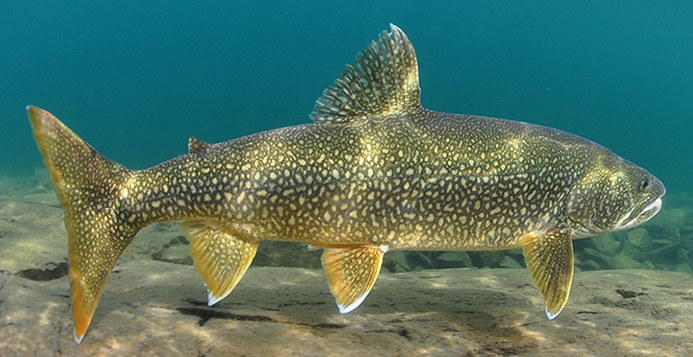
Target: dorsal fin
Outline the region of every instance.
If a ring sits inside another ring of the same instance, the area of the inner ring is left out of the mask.
[[[210,146],[211,145],[197,138],[191,136],[190,138],[189,136],[189,143],[188,145],[189,153],[192,153]]]
[[[324,90],[322,95],[317,101],[314,109],[310,116],[313,121],[320,122],[344,123],[372,116],[386,115],[405,111],[421,107],[417,60],[413,46],[403,31],[391,23],[391,33],[382,32],[377,42],[373,41],[358,54],[354,65],[347,65],[343,71],[341,78],[337,79],[334,84]]]

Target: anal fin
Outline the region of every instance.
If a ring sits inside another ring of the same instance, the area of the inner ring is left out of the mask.
[[[527,265],[531,273],[533,280],[543,295],[547,317],[551,320],[557,317],[567,302],[571,288],[574,268],[573,263],[573,248],[570,233],[567,229],[553,229],[541,235],[535,234],[528,234],[523,237],[523,251]]]
[[[310,247],[320,247],[324,249],[322,260],[323,267],[332,293],[342,314],[348,313],[358,307],[366,297],[375,283],[381,267],[383,254],[387,251],[386,247],[374,246],[354,245],[313,245]]]
[[[212,305],[224,298],[231,292],[240,280],[250,265],[256,253],[259,242],[242,238],[225,231],[214,222],[206,221],[185,221],[180,225],[190,243],[190,251],[197,269],[208,289],[208,305]]]

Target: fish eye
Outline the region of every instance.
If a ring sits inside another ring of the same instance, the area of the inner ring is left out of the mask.
[[[641,180],[640,185],[640,190],[645,190],[649,188],[650,186],[650,179],[648,178],[644,178],[646,179]]]

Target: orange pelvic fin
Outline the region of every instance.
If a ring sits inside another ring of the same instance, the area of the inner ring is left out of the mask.
[[[332,293],[342,314],[348,313],[356,308],[363,302],[375,283],[381,267],[383,255],[388,249],[382,246],[346,245],[311,245],[311,248],[323,248],[322,263]]]

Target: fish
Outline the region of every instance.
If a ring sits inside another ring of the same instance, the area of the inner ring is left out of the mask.
[[[101,155],[52,114],[35,106],[26,107],[35,139],[65,213],[74,340],[79,344],[85,335],[114,264],[139,230],[153,222],[182,221],[180,226],[190,244],[190,255],[207,289],[209,306],[230,294],[252,262],[261,240],[304,242],[311,249],[322,249],[321,261],[329,288],[341,314],[357,309],[374,286],[387,250],[496,250],[521,248],[532,278],[543,298],[548,319],[555,319],[567,303],[574,275],[572,240],[637,226],[655,216],[661,208],[665,189],[660,179],[597,143],[563,131],[524,122],[480,116],[444,113],[426,109],[421,106],[417,57],[410,41],[403,31],[393,24],[367,45],[317,100],[309,123],[266,131],[211,145],[192,136],[188,143],[188,153],[143,170],[131,170]]]

